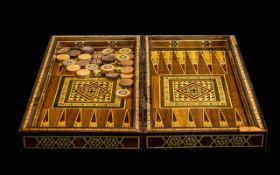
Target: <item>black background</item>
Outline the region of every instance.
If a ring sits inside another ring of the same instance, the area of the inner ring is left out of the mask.
[[[249,172],[258,171],[264,167],[271,170],[275,168],[271,161],[277,156],[277,117],[279,117],[278,87],[279,53],[277,49],[279,42],[274,11],[267,6],[262,4],[256,7],[241,5],[233,6],[232,4],[217,8],[208,6],[203,8],[199,5],[185,5],[175,4],[166,8],[156,5],[129,9],[125,7],[115,8],[88,8],[78,11],[70,11],[74,8],[78,9],[82,7],[68,7],[46,8],[40,7],[33,11],[23,10],[19,11],[18,15],[12,16],[6,19],[8,30],[4,35],[8,38],[8,43],[4,43],[9,51],[5,59],[4,77],[8,82],[7,91],[1,95],[7,102],[2,111],[6,111],[1,117],[9,118],[7,122],[0,124],[8,127],[3,130],[4,139],[2,145],[7,156],[6,163],[10,163],[30,172],[63,172],[67,170],[73,172],[88,171],[92,173],[96,171],[120,173],[132,173],[136,172],[145,173],[149,171],[173,173],[177,171],[191,172],[195,171],[200,172],[204,171],[213,172]],[[51,35],[90,35],[108,34],[124,35],[131,34],[150,34],[191,35],[195,34],[202,35],[231,34],[236,35],[243,57],[268,127],[269,134],[266,152],[230,150],[232,151],[222,151],[218,150],[203,152],[128,152],[123,153],[115,152],[62,152],[58,151],[20,152],[17,132],[20,124],[46,48]]]

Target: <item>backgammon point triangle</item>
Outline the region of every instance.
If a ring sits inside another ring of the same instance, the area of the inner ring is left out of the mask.
[[[61,112],[60,118],[58,122],[57,127],[66,127],[66,109],[63,109],[62,114]]]
[[[41,123],[41,127],[49,127],[49,109],[48,109],[45,114],[43,119]]]
[[[122,127],[130,127],[130,118],[128,110],[126,110],[123,121]]]
[[[108,118],[106,123],[106,127],[114,127],[114,119],[112,110],[110,110],[108,116]]]
[[[81,109],[80,109],[76,117],[73,127],[82,127],[82,114]]]
[[[175,113],[174,112],[173,110],[172,112],[172,118],[171,123],[171,127],[180,127],[180,123],[178,121]]]
[[[208,115],[204,109],[203,116],[203,121],[204,127],[212,127],[213,126],[210,120]]]
[[[91,121],[90,119],[89,127],[97,127],[97,122],[96,115],[96,111],[94,110],[92,114]]]
[[[220,121],[219,124],[220,122],[220,127],[228,127],[229,126],[226,118],[222,112],[220,109],[220,119],[219,117]]]
[[[155,120],[154,124],[155,122],[155,127],[158,128],[158,127],[163,128],[164,126],[161,115],[160,114],[158,110],[156,112]]]

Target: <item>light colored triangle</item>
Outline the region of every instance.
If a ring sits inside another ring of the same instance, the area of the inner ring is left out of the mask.
[[[224,115],[220,109],[220,118],[219,119],[220,123],[220,127],[228,127],[228,125],[229,127],[228,122],[225,116]]]
[[[130,117],[129,112],[130,111],[126,110],[123,121],[122,127],[130,127]]]
[[[114,127],[114,118],[112,110],[110,110],[108,114],[106,125],[106,127]]]
[[[185,72],[186,55],[186,52],[184,51],[175,51],[175,54],[178,60],[178,61]]]
[[[197,51],[187,51],[187,53],[193,66],[196,73],[198,73],[198,69],[199,57],[199,52]]]
[[[158,68],[159,58],[159,51],[152,51],[151,56],[152,63],[153,67],[155,70],[155,72],[158,72]]]
[[[76,117],[73,127],[82,127],[82,111],[80,108],[79,111]]]
[[[89,125],[89,127],[97,127],[97,121],[96,110],[93,110],[93,111]]]
[[[49,110],[48,108],[44,115],[44,117],[41,123],[40,127],[49,127]]]
[[[196,127],[196,124],[192,115],[191,111],[189,109],[188,116],[188,127]]]
[[[157,71],[158,74],[168,74],[172,73],[170,71],[170,65],[168,68],[168,64],[171,64],[172,66],[172,62],[169,61],[169,63],[166,62],[166,59],[162,51],[160,51],[159,54],[159,59]]]
[[[203,121],[204,127],[213,127],[213,126],[208,115],[204,109],[203,114]]]
[[[216,50],[215,52],[214,50],[214,53],[217,59],[220,64],[226,64],[226,60],[225,51],[220,50]]]
[[[174,112],[173,110],[172,112],[172,116],[171,123],[171,127],[180,127],[180,124],[175,113]]]
[[[239,113],[237,109],[235,109],[235,114],[236,126],[239,127],[245,127],[245,125],[240,114]]]
[[[172,51],[162,51],[162,54],[165,60],[166,64],[172,64]]]
[[[225,73],[227,73],[226,57],[226,52],[224,51],[214,51],[214,53],[218,61],[218,62],[222,68]]]
[[[152,60],[153,65],[154,64],[158,64],[159,60],[159,51],[152,51],[151,56],[152,54],[152,59],[151,57]]]
[[[62,113],[61,114],[58,122],[57,127],[66,127],[66,109],[63,109]]]
[[[166,65],[169,70],[170,73],[172,70],[172,53],[173,55],[172,51],[162,51],[162,54],[165,61]]]
[[[160,114],[158,110],[156,111],[155,120],[155,127],[158,127],[156,128],[160,127],[160,128],[164,127],[164,126],[161,115]]]
[[[212,52],[208,50],[204,50],[200,52],[208,68],[211,73],[213,73],[212,64],[213,64],[212,59]]]

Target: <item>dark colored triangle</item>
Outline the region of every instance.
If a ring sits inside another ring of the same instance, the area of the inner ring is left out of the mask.
[[[181,66],[183,70],[184,72],[185,70],[185,65],[183,64],[181,64]]]
[[[81,112],[79,112],[77,118],[76,117],[76,122],[81,122]]]
[[[129,123],[129,119],[128,110],[125,114],[124,123]]]
[[[174,112],[172,112],[172,120],[173,122],[177,122],[177,120],[176,116]]]
[[[213,73],[213,69],[212,65],[209,64],[207,65],[211,73]]]
[[[204,121],[206,122],[210,122],[210,121],[206,113],[206,111],[204,111]]]
[[[198,63],[199,61],[198,65],[199,63],[198,72],[200,74],[210,74],[209,68],[208,67],[205,62],[204,58],[202,56],[200,52],[199,54],[199,58]]]
[[[94,111],[91,119],[91,122],[95,123],[96,121],[96,116]]]
[[[236,111],[235,110],[236,116],[236,120],[239,122],[243,121],[242,120],[238,112]]]
[[[157,112],[156,121],[159,122],[163,121],[162,120],[160,115],[158,110]]]
[[[223,113],[220,111],[220,121],[225,122],[226,122],[226,119]]]
[[[113,123],[113,119],[112,112],[110,110],[108,119],[107,121],[110,123]]]
[[[213,71],[214,74],[224,74],[224,71],[219,62],[218,59],[217,59],[215,54],[213,54],[212,57]]]
[[[49,110],[47,110],[43,120],[44,123],[49,121]]]
[[[188,117],[189,122],[193,122],[194,121],[191,113],[189,109],[189,119]]]
[[[62,122],[66,121],[66,110],[64,109],[61,115],[60,121],[58,122]]]
[[[223,73],[227,73],[227,56],[226,55],[228,54],[225,54],[225,64],[223,64],[220,62],[219,62],[217,57],[216,54],[213,54],[213,55],[217,60],[219,66],[219,68],[220,66],[223,71]]]
[[[227,68],[226,64],[222,64],[223,71],[224,70],[227,74]]]
[[[193,66],[195,70],[196,74],[198,71],[198,65],[197,64],[193,64]]]
[[[196,67],[196,68],[195,68],[190,59],[188,53],[186,53],[185,66],[185,70],[186,74],[196,74],[197,72],[197,65]]]
[[[173,51],[172,58],[172,74],[184,74],[184,72],[181,66],[175,53]]]

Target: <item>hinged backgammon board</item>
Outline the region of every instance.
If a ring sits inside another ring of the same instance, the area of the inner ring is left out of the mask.
[[[196,36],[52,36],[45,54],[20,130],[22,145],[24,149],[86,149],[99,150],[103,149],[142,150],[154,150],[218,148],[245,148],[265,149],[267,130],[236,41],[235,36]]]
[[[23,147],[29,149],[136,149],[140,149],[140,121],[139,117],[140,87],[139,72],[140,36],[52,36],[33,90],[20,131],[22,135]]]

